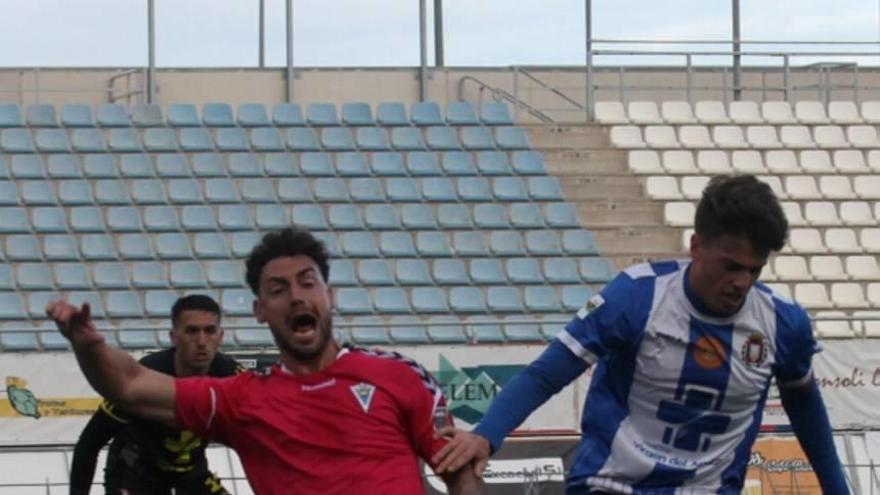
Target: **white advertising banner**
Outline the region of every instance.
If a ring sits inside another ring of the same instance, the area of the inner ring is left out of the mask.
[[[824,401],[833,427],[837,429],[852,428],[880,429],[880,416],[877,411],[880,400],[880,340],[866,340],[847,340],[821,341],[822,351],[814,357],[814,373],[821,389]]]

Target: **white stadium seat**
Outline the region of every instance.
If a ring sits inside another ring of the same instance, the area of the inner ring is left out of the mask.
[[[831,283],[831,299],[835,306],[839,308],[868,308],[869,304],[865,297],[863,289],[861,284],[852,282]]]
[[[814,140],[818,147],[823,148],[846,148],[850,147],[849,142],[847,141],[842,127],[837,125],[821,125],[815,127],[813,133]]]
[[[861,103],[861,115],[865,122],[871,124],[875,124],[880,123],[880,101],[866,101]]]
[[[845,319],[846,313],[841,311],[818,311],[814,323],[814,332],[818,338],[853,338],[858,335],[853,329],[851,322]],[[835,317],[844,317],[838,320],[832,319]]]
[[[813,176],[807,175],[800,176],[787,176],[784,178],[785,190],[790,198],[800,200],[817,200],[823,198],[818,189],[817,185]]]
[[[684,174],[695,174],[699,173],[694,160],[692,152],[688,151],[674,150],[676,151],[667,151],[663,152],[663,165],[666,171],[671,174],[683,175]]]
[[[833,164],[839,173],[867,173],[869,170],[867,166],[863,152],[860,150],[835,150],[832,155],[833,159]]]
[[[812,148],[816,146],[812,139],[809,129],[805,126],[783,126],[780,130],[780,139],[784,146],[788,148]]]
[[[610,132],[610,138],[611,142],[615,147],[626,148],[643,148],[647,146],[642,139],[640,128],[636,126],[612,126]]]
[[[809,225],[825,227],[842,225],[833,202],[825,201],[810,201],[805,204],[804,209],[804,215]]]
[[[644,141],[647,143],[648,147],[655,148],[678,148],[681,146],[677,139],[675,132],[675,128],[671,126],[661,125],[649,125],[645,127],[644,134]]]
[[[768,185],[771,189],[778,199],[787,199],[788,196],[782,184],[781,180],[778,176],[770,175],[760,175],[762,176],[757,176],[758,180]]]
[[[652,101],[634,101],[628,103],[627,108],[629,118],[631,122],[638,124],[659,124],[664,122],[660,114],[656,102]]]
[[[748,148],[749,144],[745,141],[742,129],[740,126],[720,125],[713,128],[712,137],[716,145],[720,148]]]
[[[852,316],[859,318],[864,318],[864,320],[855,322],[853,323],[860,325],[865,337],[870,338],[875,338],[880,337],[880,311],[860,310],[862,311],[854,311]],[[869,284],[867,291],[869,301],[872,301],[871,293],[873,284]],[[872,306],[878,306],[878,303],[872,302]]]
[[[867,289],[867,297],[872,306],[876,307],[880,307],[880,283],[869,283]]]
[[[687,228],[682,231],[681,241],[682,239],[682,251],[689,251],[691,239],[694,233],[694,228]]]
[[[863,201],[846,201],[839,204],[840,214],[842,223],[847,226],[874,226],[878,223],[871,210],[870,203]]]
[[[776,131],[773,126],[759,125],[754,126],[748,126],[746,129],[746,137],[748,142],[752,147],[764,149],[782,147],[782,143],[778,139]]]
[[[726,113],[724,105],[721,101],[713,100],[708,100],[706,101],[698,101],[695,105],[695,116],[701,123],[708,124],[725,124],[730,122],[730,120]]]
[[[697,165],[703,173],[714,175],[717,174],[730,174],[733,170],[731,166],[728,152],[720,150],[702,150],[697,152]]]
[[[832,281],[847,280],[848,276],[844,271],[842,263],[839,256],[812,256],[809,261],[809,271],[816,280],[823,281]]]
[[[871,171],[876,173],[880,173],[880,150],[869,150],[867,156],[867,162],[868,166]]]
[[[706,176],[686,176],[681,179],[681,191],[685,199],[692,200],[699,200],[702,196],[703,191],[710,180],[710,177]]]
[[[866,252],[873,253],[880,253],[880,228],[864,228],[859,233],[859,242],[861,246]]]
[[[629,123],[623,103],[619,101],[600,101],[595,103],[594,113],[597,122],[605,124],[625,124]]]
[[[762,114],[766,122],[772,124],[792,124],[797,122],[789,103],[785,101],[764,101],[761,105]]]
[[[773,282],[778,280],[777,274],[776,274],[771,261],[768,261],[763,268],[760,276],[760,280],[764,282]]]
[[[685,101],[666,101],[661,103],[661,113],[662,117],[667,123],[674,124],[689,124],[696,123],[697,120],[692,110],[689,102]]]
[[[683,195],[679,189],[677,180],[673,177],[665,176],[649,176],[645,182],[645,190],[648,197],[655,200],[674,201],[682,199]]]
[[[851,101],[830,101],[828,108],[828,112],[830,120],[835,123],[842,124],[856,124],[864,122],[855,103]]]
[[[811,309],[822,309],[831,308],[834,306],[828,294],[825,284],[813,282],[807,282],[803,283],[798,283],[794,285],[794,299],[806,308]]]
[[[731,160],[733,169],[738,173],[759,174],[766,174],[767,172],[762,159],[761,153],[757,151],[745,150],[740,150],[736,151],[733,151]]]
[[[752,101],[734,101],[729,104],[728,114],[733,122],[739,124],[759,124],[764,122],[756,102]]]
[[[769,288],[776,294],[787,299],[792,299],[792,295],[790,285],[783,283],[776,282],[778,283],[770,283],[764,284]]]
[[[807,124],[821,124],[828,123],[829,119],[824,106],[822,102],[816,101],[801,101],[796,103],[795,104],[795,115],[798,121]]]
[[[658,175],[666,173],[661,165],[659,155],[656,151],[650,150],[639,150],[628,152],[628,166],[631,171],[636,174],[656,174]]]
[[[873,126],[865,125],[855,125],[846,127],[846,133],[847,139],[851,146],[855,148],[876,148],[880,145],[880,141],[878,141],[877,131]]]
[[[873,255],[856,255],[846,257],[845,265],[847,274],[854,280],[865,280],[880,281],[880,266],[878,266],[877,257]]]
[[[819,177],[819,188],[822,194],[826,199],[843,200],[850,200],[856,198],[849,177],[838,175],[825,175]]]
[[[801,152],[800,153],[800,166],[804,172],[814,174],[831,174],[836,172],[835,168],[832,165],[830,156],[826,150],[806,150]]]
[[[814,228],[795,228],[790,230],[789,238],[789,242],[792,252],[809,254],[818,253],[825,253],[827,250],[823,242],[820,234],[818,230]]]
[[[696,208],[694,204],[690,202],[669,202],[664,205],[664,217],[666,225],[676,227],[689,227],[693,226],[694,216]]]
[[[825,230],[824,243],[830,253],[849,254],[862,253],[862,248],[859,244],[854,230],[850,228],[829,228]]]
[[[803,281],[812,280],[813,278],[807,266],[806,260],[803,256],[777,255],[774,261],[774,270],[779,281]]]
[[[805,226],[806,222],[803,217],[798,203],[790,201],[782,201],[780,204],[791,227]]]
[[[876,175],[860,175],[853,178],[854,190],[858,197],[864,199],[880,199],[880,176]]]
[[[793,151],[789,150],[768,150],[765,156],[766,166],[769,171],[775,174],[797,174],[802,172],[799,166],[797,157]]]
[[[682,146],[686,148],[712,148],[716,146],[712,141],[707,127],[702,125],[682,125],[679,130],[679,140]]]

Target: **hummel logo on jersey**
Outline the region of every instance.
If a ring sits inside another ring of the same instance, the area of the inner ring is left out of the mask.
[[[362,382],[351,386],[350,388],[355,397],[365,413],[368,412],[375,389],[374,385]]]

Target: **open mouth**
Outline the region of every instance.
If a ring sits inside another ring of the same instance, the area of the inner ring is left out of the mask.
[[[315,330],[317,323],[317,319],[314,314],[304,313],[294,317],[291,322],[291,329],[295,332],[307,332]]]

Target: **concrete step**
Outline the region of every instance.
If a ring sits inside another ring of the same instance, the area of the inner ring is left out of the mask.
[[[642,200],[583,200],[576,203],[583,223],[590,228],[607,227],[639,226],[654,227],[663,225],[663,215],[662,206],[658,203]]]
[[[644,198],[642,187],[638,179],[630,175],[585,175],[583,176],[566,176],[560,177],[560,183],[567,199],[573,201],[606,199],[621,200],[640,200]]]
[[[679,253],[678,256],[685,252],[682,246],[682,230],[663,226],[601,226],[599,227],[591,228],[601,253],[611,256],[631,255],[652,256],[658,259],[671,254]]]
[[[524,128],[528,135],[529,141],[533,148],[550,150],[555,149],[588,148],[609,147],[608,126],[594,125],[543,125],[541,126],[529,126]]]
[[[628,174],[626,151],[608,148],[598,148],[592,149],[580,148],[568,150],[546,150],[542,151],[549,173],[559,176],[578,175],[617,175]]]

